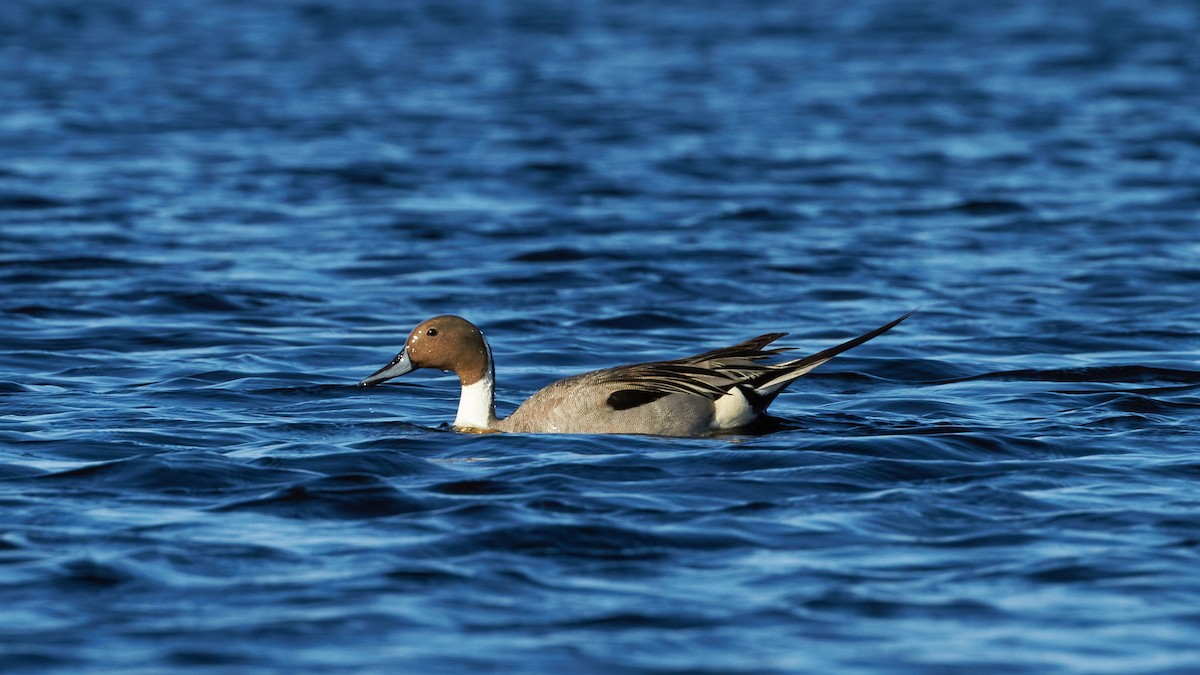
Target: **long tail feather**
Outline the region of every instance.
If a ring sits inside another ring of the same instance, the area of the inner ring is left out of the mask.
[[[763,397],[762,408],[766,407],[787,385],[814,369],[844,352],[861,345],[890,330],[918,311],[915,309],[893,321],[867,333],[832,347],[802,358],[777,364],[771,368],[775,373],[782,373],[770,378],[765,378],[761,383],[755,383],[754,392]]]

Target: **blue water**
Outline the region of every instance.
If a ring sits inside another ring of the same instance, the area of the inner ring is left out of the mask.
[[[0,14],[0,671],[693,673],[898,672],[1180,673],[1200,671],[1200,4],[1186,1],[819,2],[467,1],[6,0]],[[682,356],[781,329],[788,345],[815,352],[921,306],[900,328],[825,365],[776,401],[771,424],[750,433],[695,439],[454,434],[449,428],[459,394],[454,377],[424,371],[367,391],[354,384],[391,358],[414,323],[438,313],[462,314],[485,328],[496,354],[502,413],[551,380],[595,367]]]

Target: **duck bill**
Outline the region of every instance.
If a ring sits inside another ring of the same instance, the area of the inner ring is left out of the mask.
[[[415,369],[407,353],[407,350],[402,350],[394,359],[382,368],[361,381],[359,387],[367,387],[376,385],[391,379],[405,374]]]

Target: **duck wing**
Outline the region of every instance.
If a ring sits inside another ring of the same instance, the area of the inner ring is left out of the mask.
[[[717,400],[737,386],[755,413],[765,410],[774,398],[793,381],[838,355],[864,343],[890,330],[913,314],[914,310],[893,321],[869,332],[809,356],[781,363],[765,364],[759,362],[791,349],[765,347],[788,333],[769,333],[732,345],[677,360],[621,366],[591,373],[597,384],[615,385],[615,389],[607,398],[607,405],[615,410],[625,410],[641,406],[673,393],[683,393]]]
[[[607,405],[615,410],[626,410],[646,404],[670,394],[680,393],[698,396],[714,400],[726,394],[730,388],[770,372],[771,366],[757,362],[784,352],[787,348],[763,349],[770,343],[786,335],[786,333],[769,333],[732,345],[676,360],[628,365],[593,372],[590,378],[594,383],[617,387],[607,398]]]

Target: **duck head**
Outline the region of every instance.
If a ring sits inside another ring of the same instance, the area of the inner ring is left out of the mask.
[[[460,316],[442,315],[427,320],[418,325],[409,335],[402,350],[386,365],[360,382],[359,387],[373,386],[421,368],[434,368],[447,372],[454,371],[464,386],[472,384],[486,377],[490,371],[491,363],[490,351],[480,329]]]

